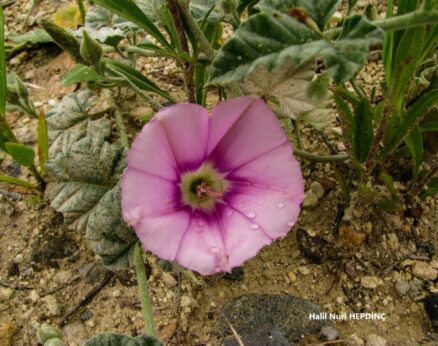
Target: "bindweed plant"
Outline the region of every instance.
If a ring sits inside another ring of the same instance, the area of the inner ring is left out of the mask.
[[[177,262],[204,275],[230,270],[254,256],[261,248],[286,235],[297,220],[304,195],[304,185],[299,164],[293,155],[289,137],[295,137],[294,155],[308,162],[345,162],[344,168],[364,186],[372,179],[380,179],[388,188],[392,198],[382,205],[387,212],[396,209],[400,199],[393,185],[390,164],[401,158],[409,158],[413,170],[409,183],[412,193],[427,198],[438,191],[438,164],[436,147],[427,145],[437,130],[438,77],[437,72],[438,0],[388,2],[386,18],[377,20],[372,5],[362,15],[355,11],[355,1],[350,1],[344,17],[340,12],[341,0],[191,0],[94,0],[88,9],[80,2],[84,25],[76,30],[66,29],[46,20],[41,21],[41,29],[11,38],[15,45],[4,47],[2,38],[0,57],[0,148],[32,172],[54,209],[62,214],[69,228],[84,232],[93,249],[111,270],[125,268],[134,262],[137,271],[143,312],[149,335],[153,336],[153,322],[139,239],[144,248],[164,259]],[[27,45],[54,42],[72,57],[76,64],[63,78],[63,86],[80,84],[87,89],[68,94],[45,115],[38,115],[24,83],[15,75],[7,82],[5,60]],[[117,107],[113,90],[127,86],[145,100],[156,112],[130,146],[121,111]],[[186,103],[180,103],[177,96],[159,86],[139,69],[139,57],[157,57],[173,60],[182,72]],[[320,155],[307,151],[302,142],[301,128],[305,125],[315,128],[327,145],[322,129],[336,120],[328,105],[333,97],[346,151]],[[33,149],[18,143],[6,120],[5,102],[39,120],[39,170],[35,167]],[[368,95],[356,78],[366,64],[370,49],[381,53],[385,72],[381,95],[376,95],[376,87]],[[98,93],[108,98],[111,109],[90,113]],[[100,345],[114,337],[120,343],[127,336],[104,335],[87,344]],[[109,116],[114,116],[120,141],[110,140],[111,126]],[[208,115],[209,95],[217,95],[221,101]],[[0,180],[32,187],[37,185],[1,176]],[[347,184],[340,170],[335,170],[345,191]],[[136,344],[160,344],[154,339],[143,339]],[[224,32],[231,33],[224,41]]]

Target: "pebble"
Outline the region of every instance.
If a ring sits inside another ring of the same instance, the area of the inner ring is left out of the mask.
[[[92,318],[93,317],[93,313],[89,310],[88,309],[84,311],[80,314],[80,320],[82,321],[86,321]]]
[[[287,276],[291,284],[292,282],[292,284],[295,283],[297,281],[297,277],[294,272],[290,271],[287,274]]]
[[[50,317],[55,317],[60,315],[61,313],[61,308],[56,298],[52,295],[49,295],[42,298],[41,301],[44,305],[44,310],[47,316]]]
[[[320,338],[325,341],[332,341],[338,339],[339,335],[339,331],[332,326],[326,326],[322,328],[320,334]]]
[[[323,185],[317,181],[315,181],[310,184],[310,191],[312,191],[316,196],[319,199],[324,195],[325,191]]]
[[[0,290],[0,301],[10,300],[9,299],[11,298],[13,294],[13,290],[10,288],[5,287],[1,287]]]
[[[318,201],[318,197],[311,191],[307,191],[305,194],[305,196],[302,205],[303,208],[312,208],[316,206]]]
[[[14,259],[14,262],[18,264],[22,263],[24,258],[22,254],[17,254]]]
[[[39,301],[40,297],[36,291],[37,290],[31,290],[27,298],[28,299],[30,303],[35,303]]]
[[[387,343],[386,339],[382,337],[375,334],[371,334],[366,337],[366,346],[386,346],[387,344]]]
[[[117,298],[121,296],[122,295],[121,291],[117,289],[118,290],[114,290],[111,294],[114,298]]]
[[[387,242],[388,246],[393,250],[396,251],[399,249],[400,245],[399,240],[396,234],[395,233],[391,233],[387,235]]]
[[[409,283],[403,280],[399,279],[400,280],[397,280],[395,284],[395,288],[397,292],[400,296],[404,296],[410,289],[410,287]]]
[[[375,276],[363,276],[361,279],[361,284],[364,288],[371,289],[376,289],[378,285],[379,285],[383,284],[382,280],[379,278]]]
[[[175,335],[177,328],[177,321],[178,320],[174,319],[167,325],[162,328],[159,333],[160,337],[160,341],[161,340],[164,342],[166,342],[170,340]]]
[[[33,130],[28,127],[30,126],[23,126],[14,131],[16,135],[16,136],[21,143],[26,144],[32,144],[36,142],[37,140],[37,136],[36,131],[31,131]]]
[[[188,296],[185,295],[181,297],[181,307],[185,308],[186,307],[192,307],[196,305],[196,301],[192,298]]]
[[[18,329],[16,325],[11,322],[6,321],[0,323],[0,344],[3,345],[13,345],[12,341],[13,337],[17,331]]]
[[[167,272],[163,272],[162,275],[162,279],[165,286],[165,287],[169,288],[169,289],[174,287],[177,285],[177,281],[171,274]]]
[[[434,280],[437,278],[438,274],[438,270],[431,267],[429,263],[418,261],[417,261],[412,268],[412,274],[416,277],[423,280]]]
[[[364,346],[365,344],[365,342],[360,337],[355,334],[352,334],[345,340],[345,344],[348,346]]]
[[[309,275],[310,273],[310,269],[309,271],[308,267],[304,266],[300,266],[297,268],[299,272],[303,275]]]
[[[88,338],[88,334],[85,327],[82,323],[78,322],[74,322],[70,324],[68,324],[63,328],[64,338],[65,340],[68,345],[83,345],[86,341]]]

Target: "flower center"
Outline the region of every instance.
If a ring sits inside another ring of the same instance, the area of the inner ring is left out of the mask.
[[[204,163],[198,170],[186,173],[182,176],[180,185],[181,187],[182,198],[185,203],[191,206],[195,209],[201,209],[205,211],[210,211],[214,208],[215,204],[221,200],[225,191],[229,187],[229,182],[225,179],[223,175],[217,172],[210,163]]]

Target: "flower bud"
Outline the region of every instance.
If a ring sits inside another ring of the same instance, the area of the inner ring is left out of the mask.
[[[101,45],[84,30],[83,33],[83,38],[80,47],[80,52],[81,56],[87,63],[96,68],[99,73],[103,72],[103,65],[101,61],[102,60],[103,52]]]

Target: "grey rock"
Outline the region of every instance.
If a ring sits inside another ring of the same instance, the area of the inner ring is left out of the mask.
[[[321,329],[320,338],[323,340],[328,341],[332,341],[338,339],[339,335],[339,331],[335,328],[332,326],[326,326]]]
[[[312,208],[316,206],[318,201],[318,197],[310,190],[305,193],[305,196],[302,204],[303,208]]]
[[[312,191],[317,197],[319,199],[323,196],[325,191],[324,188],[320,182],[315,181],[310,184],[310,191]]]
[[[90,263],[86,265],[79,270],[80,273],[84,278],[86,282],[92,284],[97,283],[103,280],[105,276],[109,273],[109,270],[105,267],[104,267],[100,261],[95,261],[97,262]]]
[[[395,284],[395,288],[397,292],[400,296],[404,296],[410,289],[410,287],[409,283],[403,280],[399,279],[400,280],[397,280]]]
[[[68,345],[82,345],[86,342],[88,338],[88,334],[83,324],[79,322],[73,322],[75,323],[68,324],[63,328],[64,338]]]
[[[364,346],[365,344],[365,342],[360,337],[355,334],[350,334],[345,341],[345,344],[348,346]]]
[[[302,335],[306,335],[318,333],[323,327],[331,325],[330,321],[324,320],[309,319],[309,313],[318,314],[325,312],[323,308],[319,305],[310,301],[288,295],[248,294],[234,299],[226,303],[223,309],[225,316],[240,336],[250,336],[260,332],[268,333],[275,329],[279,329],[284,330],[287,339],[292,342],[300,339]],[[221,334],[225,337],[232,335],[229,325],[222,317],[219,327]]]
[[[366,337],[366,346],[386,346],[387,344],[387,343],[386,339],[382,337],[375,334],[371,334]]]

